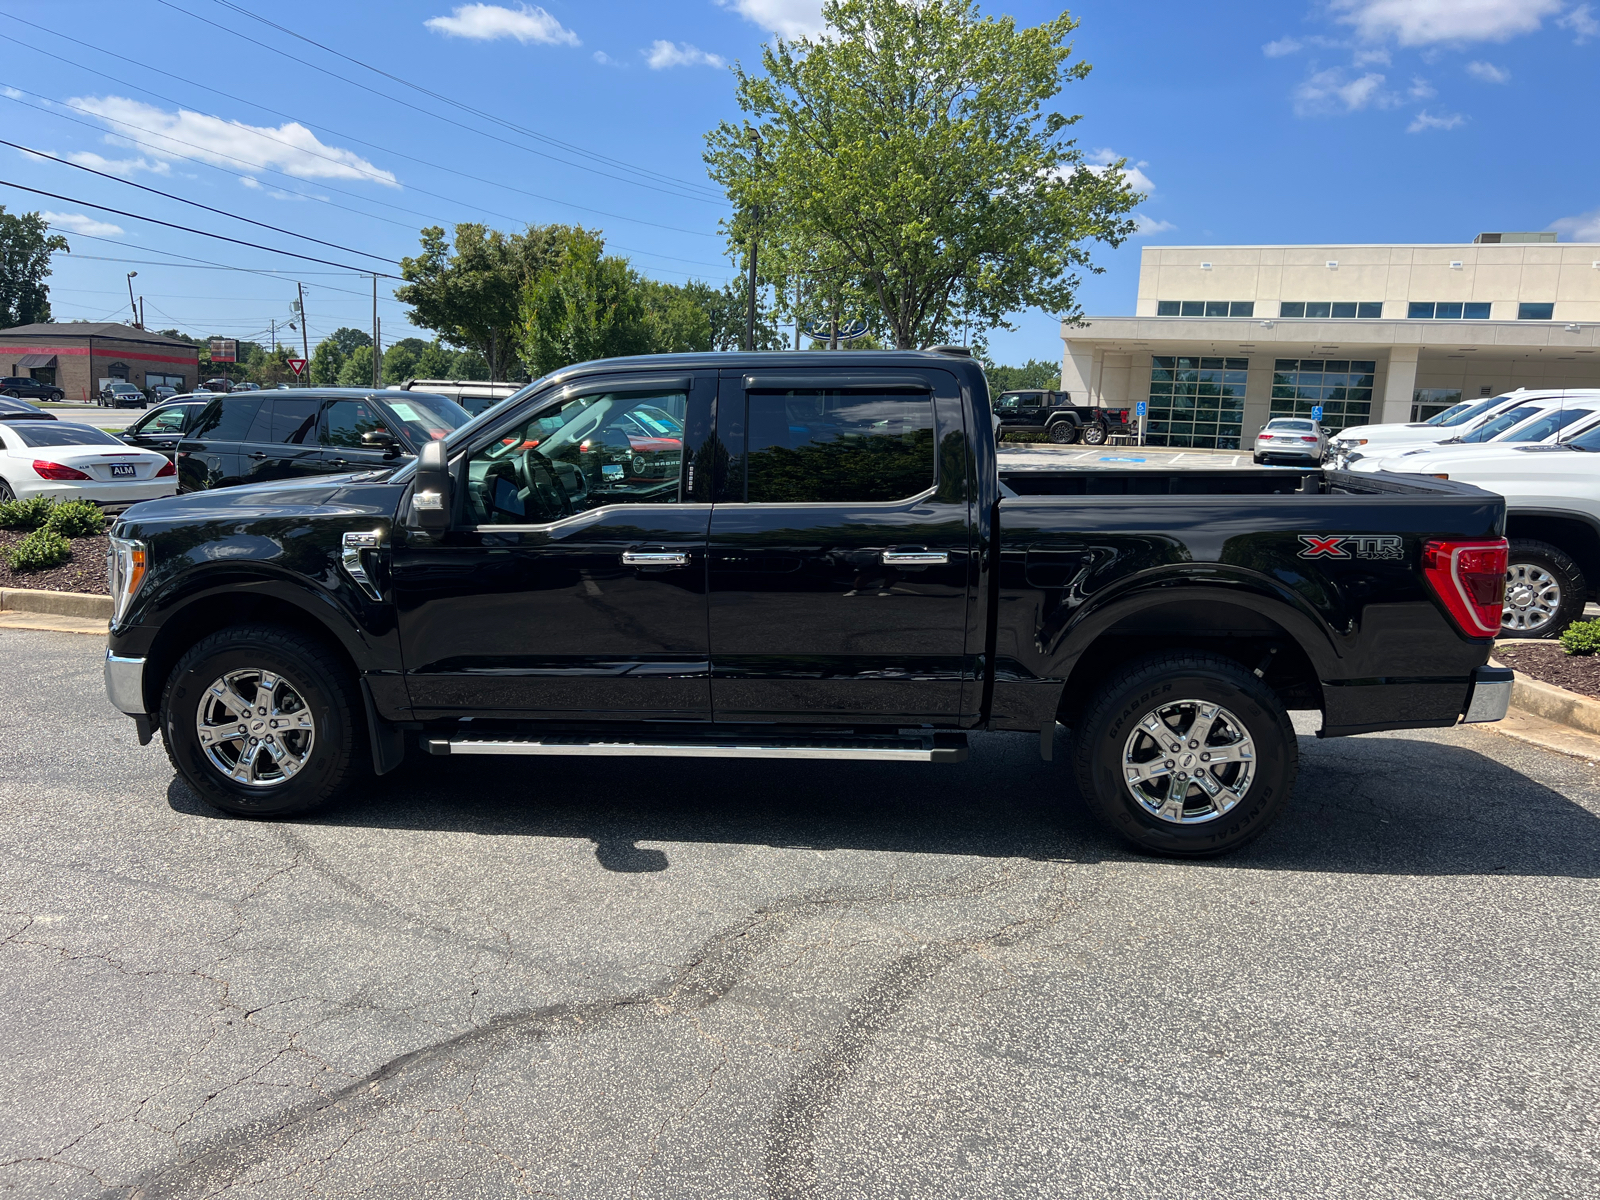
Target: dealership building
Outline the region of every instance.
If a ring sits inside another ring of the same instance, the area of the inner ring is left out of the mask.
[[[1148,444],[1237,449],[1273,416],[1311,416],[1320,407],[1322,424],[1334,429],[1367,423],[1423,420],[1456,402],[1520,388],[1600,387],[1600,244],[1557,243],[1555,233],[1481,233],[1471,244],[1409,245],[1144,247],[1135,315],[1063,321],[1063,389],[1116,409],[1147,401]]]
[[[146,390],[164,384],[182,392],[192,391],[199,383],[198,346],[123,323],[70,322],[33,324],[0,329],[0,374],[11,377],[30,377],[62,387],[68,400],[90,400],[97,394],[102,380],[123,380]]]

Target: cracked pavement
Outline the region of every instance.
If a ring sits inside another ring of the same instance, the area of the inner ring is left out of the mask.
[[[336,808],[277,825],[226,817],[202,806],[102,697],[98,643],[68,635],[0,630],[0,1197],[767,1197],[796,1200],[873,1197],[1574,1197],[1600,1194],[1600,768],[1474,729],[1302,742],[1301,780],[1288,816],[1247,852],[1211,863],[1139,858],[1090,822],[1060,763],[1040,763],[1032,736],[977,736],[971,761],[956,767],[637,760],[412,760]]]

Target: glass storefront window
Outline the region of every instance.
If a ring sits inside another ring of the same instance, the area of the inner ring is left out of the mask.
[[[1414,389],[1410,420],[1414,423],[1425,422],[1440,413],[1462,401],[1462,389],[1434,388]]]
[[[1152,356],[1148,415],[1147,444],[1176,447],[1239,449],[1244,401],[1248,376],[1248,359],[1217,356]]]
[[[1296,360],[1280,359],[1275,361],[1269,416],[1312,418],[1312,408],[1320,405],[1323,410],[1321,425],[1333,430],[1368,423],[1375,384],[1376,360]]]

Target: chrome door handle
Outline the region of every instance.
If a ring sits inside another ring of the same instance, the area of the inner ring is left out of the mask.
[[[688,566],[690,555],[686,552],[650,551],[630,551],[621,552],[621,563],[626,566],[662,567],[671,566]]]
[[[381,545],[382,531],[374,531],[370,533],[347,532],[342,535],[341,563],[346,573],[371,599],[381,602],[383,598],[376,584],[367,572],[362,559],[362,551],[379,549]]]
[[[880,560],[886,565],[916,566],[945,565],[949,562],[948,552],[929,551],[921,548],[914,548],[903,550],[883,550]]]

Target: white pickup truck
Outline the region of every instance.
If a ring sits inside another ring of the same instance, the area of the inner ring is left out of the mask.
[[[1345,428],[1335,436],[1329,448],[1329,457],[1341,469],[1357,459],[1443,441],[1475,432],[1498,414],[1526,400],[1559,393],[1542,391],[1532,392],[1520,388],[1513,392],[1479,400],[1459,403],[1424,422],[1365,425]]]

